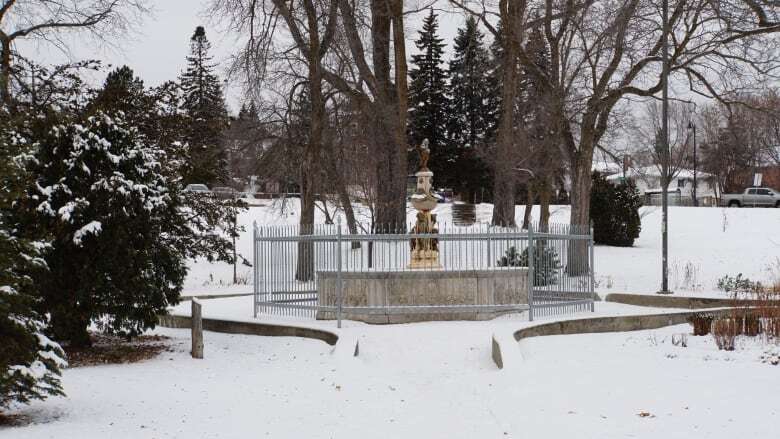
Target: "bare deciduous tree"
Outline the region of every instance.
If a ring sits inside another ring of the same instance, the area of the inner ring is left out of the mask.
[[[49,43],[64,51],[68,50],[68,43],[64,38],[66,34],[75,31],[85,32],[101,43],[111,43],[114,39],[126,36],[142,16],[149,11],[146,0],[1,0],[0,5],[0,102],[10,102],[11,76],[14,46],[20,40],[32,40]]]
[[[510,6],[506,1],[499,2],[499,13],[491,12],[485,1],[479,3],[457,0],[450,1],[489,24],[491,15],[501,17],[504,28],[514,28],[505,34],[520,44],[509,44],[517,53],[519,61],[551,89],[556,101],[554,108],[563,138],[562,151],[569,164],[572,182],[571,197],[571,224],[588,224],[593,153],[606,134],[617,105],[628,97],[650,97],[660,92],[663,86],[661,68],[663,42],[668,36],[670,43],[670,81],[685,86],[688,93],[714,99],[728,105],[737,103],[735,92],[754,86],[762,79],[773,76],[777,64],[773,49],[780,26],[778,15],[780,5],[774,2],[756,2],[752,0],[727,0],[716,2],[708,0],[670,0],[669,33],[661,25],[661,0],[567,0],[558,2],[535,0],[511,1],[513,9],[522,12],[516,17],[503,11]],[[527,34],[526,30],[539,22],[543,27],[551,57],[551,67],[548,73],[535,68],[533,58],[521,44]]]

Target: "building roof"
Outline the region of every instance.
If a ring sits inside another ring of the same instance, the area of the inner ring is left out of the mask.
[[[649,177],[658,178],[662,177],[659,167],[652,165],[654,166],[648,166],[636,168],[629,168],[626,172],[625,177],[630,178],[645,178]],[[693,170],[682,168],[675,174],[673,178],[684,179],[693,179]],[[622,172],[620,173],[611,175],[607,177],[607,180],[617,180],[624,177]],[[713,176],[711,174],[697,170],[697,178],[708,178]]]

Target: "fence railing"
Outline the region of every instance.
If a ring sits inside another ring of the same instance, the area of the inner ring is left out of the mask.
[[[350,233],[340,224],[307,226],[254,226],[254,313],[303,316],[325,319],[349,319],[377,323],[390,323],[429,320],[488,319],[506,313],[529,311],[529,318],[593,309],[594,288],[593,275],[593,242],[590,228],[556,224],[543,227],[533,226],[529,230],[475,224],[467,227],[441,225],[435,234],[406,233],[412,226],[386,227],[373,233]],[[412,263],[412,252],[416,242],[438,252],[438,264]]]

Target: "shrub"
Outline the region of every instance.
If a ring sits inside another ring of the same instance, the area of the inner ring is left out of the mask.
[[[534,286],[555,285],[558,281],[559,271],[562,267],[559,256],[555,248],[545,245],[536,245],[534,248]],[[513,246],[506,250],[505,254],[497,261],[497,265],[503,267],[528,267],[528,248],[524,249],[520,254],[514,246]]]
[[[761,329],[760,320],[758,316],[753,314],[747,314],[744,318],[744,325],[742,333],[747,336],[751,337],[755,337],[759,334]]]
[[[719,279],[717,283],[717,288],[722,291],[736,295],[743,294],[756,294],[760,293],[764,290],[763,286],[760,282],[751,280],[742,276],[741,272],[735,277],[727,275]]]
[[[170,154],[147,141],[147,138],[119,112],[112,114],[98,113],[94,116],[54,117],[50,120],[38,120],[32,141],[47,147],[38,149],[28,170],[34,176],[19,204],[18,217],[22,230],[44,232],[50,245],[41,253],[48,269],[33,271],[32,276],[40,295],[39,310],[50,315],[49,328],[55,339],[79,346],[91,344],[87,328],[92,324],[107,332],[132,337],[155,325],[159,314],[178,301],[187,270],[186,258],[199,256],[229,260],[231,225],[219,230],[211,226],[216,222],[223,224],[225,210],[215,199],[196,199],[192,194],[182,195],[172,171]]]
[[[735,348],[735,341],[739,331],[739,321],[731,318],[717,318],[712,325],[712,334],[717,346],[719,350],[733,351]]]
[[[594,231],[594,242],[598,244],[626,247],[632,246],[635,239],[639,236],[641,229],[641,221],[638,210],[641,205],[639,194],[633,182],[629,181],[613,184],[598,172],[593,172],[592,179],[590,213]]]
[[[698,313],[692,315],[688,318],[688,322],[692,325],[693,329],[693,336],[704,336],[710,333],[711,326],[714,319],[711,315]]]

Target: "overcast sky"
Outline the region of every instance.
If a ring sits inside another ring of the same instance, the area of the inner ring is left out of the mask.
[[[203,25],[212,44],[212,54],[216,62],[221,64],[220,69],[224,68],[224,63],[236,46],[236,36],[223,33],[217,24],[208,19],[203,13],[208,0],[153,0],[154,13],[146,19],[135,35],[117,42],[119,48],[100,47],[84,39],[73,38],[71,54],[64,54],[45,46],[36,47],[23,42],[18,45],[18,50],[25,55],[44,63],[57,63],[85,59],[99,59],[114,66],[129,65],[147,86],[155,86],[165,81],[175,79],[185,67],[190,38],[196,26]],[[450,50],[458,26],[462,25],[464,19],[462,15],[438,12],[440,16],[440,35]],[[427,12],[406,19],[407,39],[407,50],[410,56],[417,51],[412,41],[418,37],[417,30],[421,28],[421,19]],[[240,91],[233,88],[228,88],[227,99],[231,112],[236,112],[241,103]],[[102,76],[95,79],[95,82],[102,81]]]

